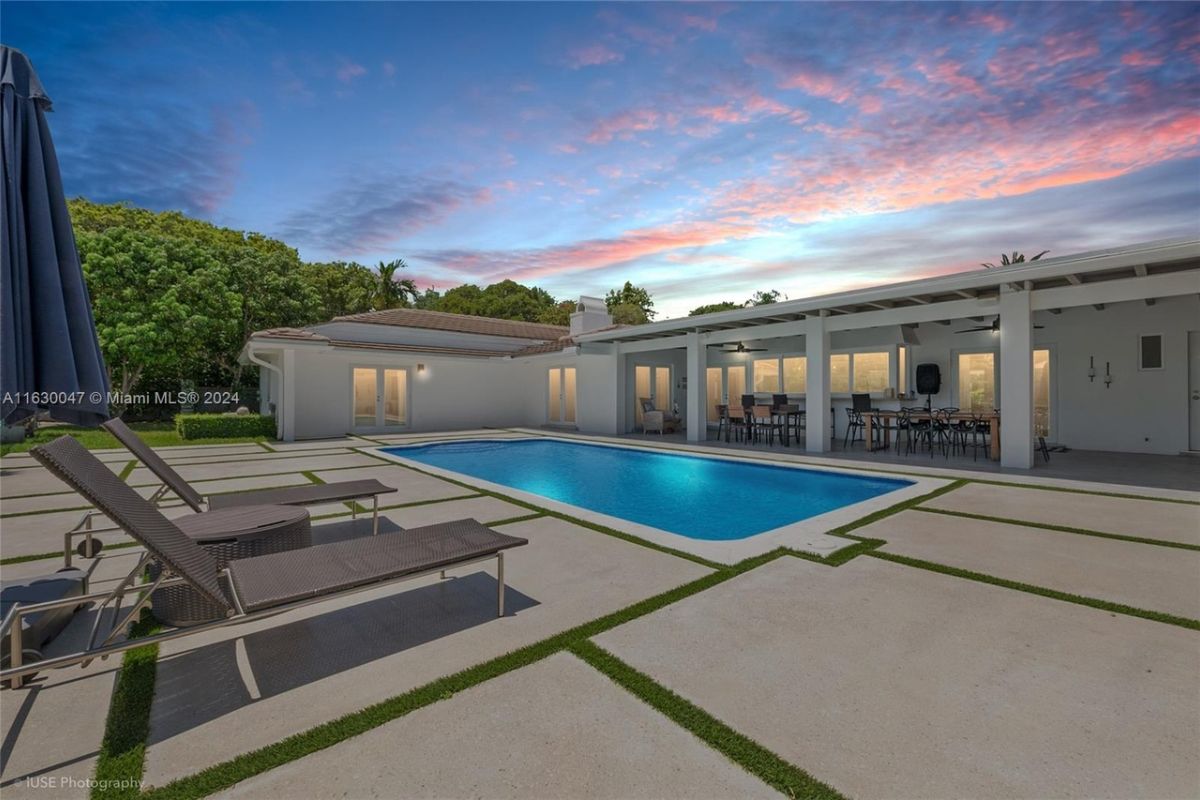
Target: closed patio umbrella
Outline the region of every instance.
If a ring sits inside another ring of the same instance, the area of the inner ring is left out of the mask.
[[[0,96],[2,100],[1,130],[3,190],[0,196],[0,214],[3,218],[3,242],[0,248],[0,397],[3,423],[14,423],[44,408],[57,420],[92,427],[109,418],[107,399],[108,381],[91,311],[91,305],[75,243],[46,114],[51,105],[27,57],[20,51],[0,45]]]

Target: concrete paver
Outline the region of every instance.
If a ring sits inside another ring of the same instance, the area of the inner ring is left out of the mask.
[[[606,798],[778,798],[779,794],[573,656],[561,652],[545,660],[490,681],[348,741],[246,781],[217,796],[226,798],[307,797],[505,798],[558,800],[569,797]]]
[[[215,764],[600,616],[708,573],[703,566],[554,519],[543,518],[504,526],[503,531],[530,539],[530,545],[511,551],[506,558],[507,617],[495,618],[495,585],[491,565],[474,565],[450,571],[451,579],[439,582],[436,575],[319,604],[261,621],[179,639],[162,645],[145,777],[155,786]]]
[[[743,733],[852,798],[1195,797],[1200,790],[1200,694],[1196,690],[1196,666],[1200,661],[1200,637],[1189,630],[864,557],[836,569],[786,557],[597,637],[599,644]]]
[[[382,465],[363,469],[356,469],[321,471],[316,472],[317,477],[326,482],[349,481],[363,479],[376,479],[386,485],[396,488],[398,491],[380,496],[381,505],[392,505],[467,495],[476,491],[421,473],[401,467]]]
[[[888,540],[885,551],[1071,593],[1200,620],[1200,552],[1013,525],[908,510],[855,531],[855,535]]]
[[[924,503],[927,507],[1058,525],[1145,538],[1159,539],[1200,545],[1200,505],[1112,497],[1047,490],[1010,487],[972,483]]]
[[[181,465],[176,471],[188,482],[212,479],[269,474],[285,471],[291,472],[325,470],[335,470],[343,468],[368,467],[381,464],[377,459],[355,453],[328,455],[299,455],[290,459],[266,458],[232,460],[219,463]],[[147,468],[138,466],[127,480],[133,485],[141,485],[159,482]]]

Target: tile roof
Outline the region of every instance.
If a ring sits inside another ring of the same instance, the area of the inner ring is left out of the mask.
[[[569,333],[569,327],[474,316],[416,309],[399,308],[335,317],[335,322],[351,322],[450,331],[473,334],[542,340],[555,340]]]
[[[267,329],[268,330],[257,331],[251,334],[251,338],[263,338],[297,340],[302,341],[329,342],[329,338],[310,330],[286,327]]]

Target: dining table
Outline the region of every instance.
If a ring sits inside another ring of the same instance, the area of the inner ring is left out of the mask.
[[[976,420],[988,423],[990,427],[989,454],[990,460],[1000,461],[1000,413],[995,411],[981,412],[957,411],[947,415],[951,422]],[[865,425],[865,438],[868,443],[873,442],[873,428],[877,421],[882,423],[882,445],[878,449],[886,449],[890,447],[890,438],[893,427],[888,421],[898,418],[902,412],[898,410],[873,409],[863,413]],[[913,410],[908,412],[910,420],[933,420],[937,412],[926,410]]]

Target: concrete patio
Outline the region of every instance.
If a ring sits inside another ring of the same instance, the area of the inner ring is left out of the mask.
[[[722,568],[728,579],[602,633],[593,640],[635,669],[839,792],[856,797],[1186,797],[1200,793],[1200,696],[1196,695],[1200,641],[1196,629],[1108,609],[1106,603],[1193,621],[1200,617],[1200,494],[1173,487],[1137,489],[1137,498],[1098,494],[1113,486],[1025,475],[1019,486],[971,482],[851,532],[887,542],[877,551],[994,577],[1000,586],[862,554],[838,568],[784,554],[750,569]],[[399,489],[383,501],[384,533],[469,516],[531,541],[507,559],[508,614],[494,618],[495,577],[474,566],[293,611],[262,621],[184,638],[161,646],[142,779],[146,787],[164,785],[713,574],[716,565],[705,565],[372,457],[376,444],[437,440],[424,434],[281,444],[172,448],[159,451],[204,492],[373,477]],[[560,651],[337,744],[243,781],[224,792],[231,797],[323,796],[744,797],[775,794],[767,783],[572,655]],[[4,741],[1,789],[6,796],[47,796],[30,778],[75,779],[54,796],[84,797],[96,764],[119,659],[39,676],[28,689],[1,695]],[[4,559],[55,553],[85,504],[26,455],[0,459],[0,527]],[[369,523],[343,503],[312,508],[317,542],[366,534]],[[107,548],[92,579],[98,590],[129,569],[141,550]],[[108,451],[101,458],[147,495],[156,482],[123,451]],[[54,572],[62,556],[3,564],[4,579]],[[50,653],[77,642],[91,621],[85,612]],[[1020,590],[1022,584],[1080,596],[1093,607]],[[530,430],[447,433],[443,438],[528,436]],[[760,448],[759,458],[793,461],[801,457]],[[932,473],[917,459],[920,473],[962,479],[958,470]],[[469,760],[448,756],[457,745],[471,750]],[[650,440],[644,446],[692,449]],[[191,513],[176,503],[168,515]]]

